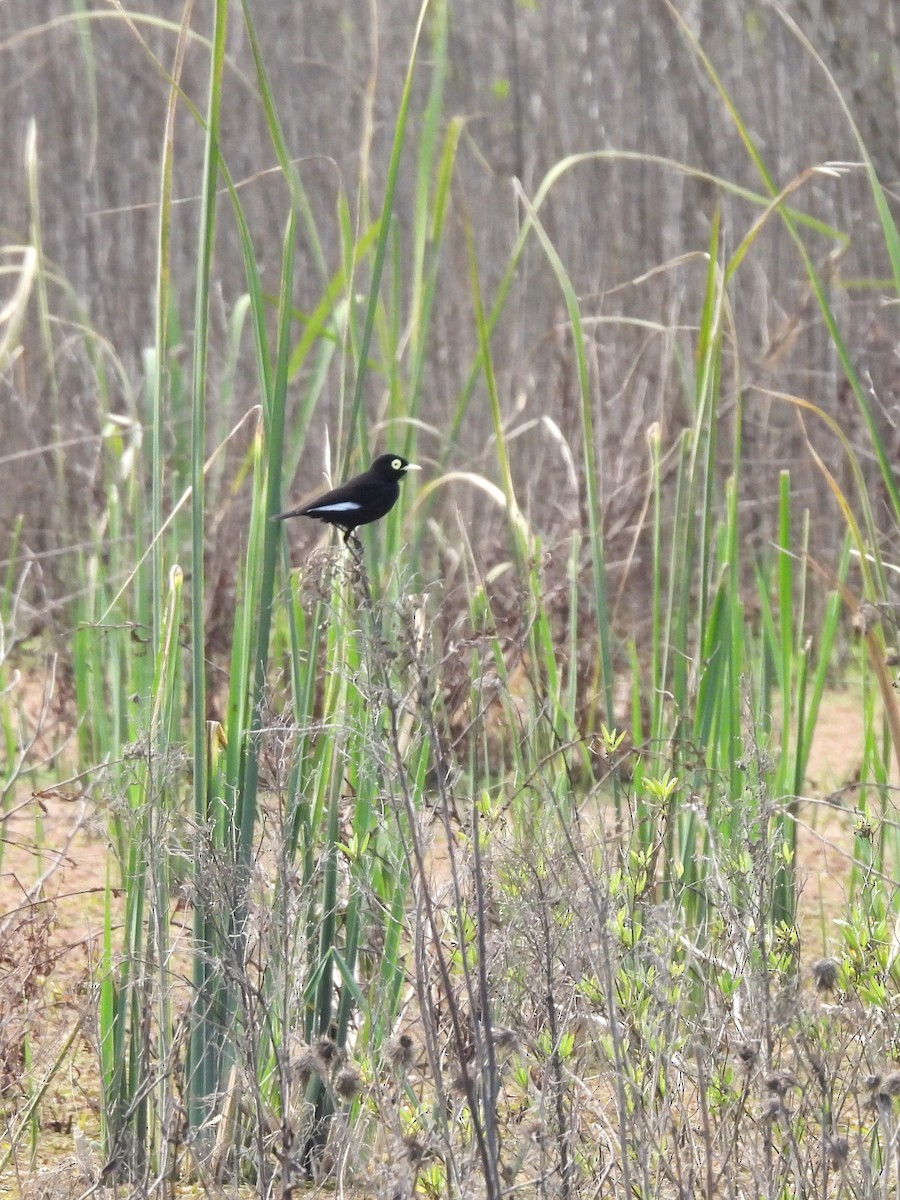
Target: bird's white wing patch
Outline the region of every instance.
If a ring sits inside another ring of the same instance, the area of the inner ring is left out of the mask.
[[[334,503],[321,505],[317,505],[309,510],[312,513],[333,513],[358,511],[361,507],[359,503],[352,501],[343,501]]]

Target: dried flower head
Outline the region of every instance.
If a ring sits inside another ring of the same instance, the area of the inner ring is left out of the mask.
[[[415,1042],[411,1035],[404,1033],[394,1036],[389,1042],[387,1052],[389,1061],[395,1070],[406,1070],[412,1065],[415,1055]]]
[[[306,1048],[291,1065],[293,1076],[300,1081],[301,1086],[305,1086],[313,1074],[323,1079],[327,1074],[327,1067],[319,1054],[313,1048]]]
[[[334,1041],[327,1037],[323,1037],[316,1042],[314,1046],[315,1051],[327,1068],[330,1068],[342,1059],[343,1053]]]
[[[354,1065],[347,1065],[336,1076],[334,1084],[336,1094],[342,1099],[350,1101],[356,1097],[362,1089],[362,1075]]]
[[[890,1095],[880,1090],[873,1093],[869,1102],[871,1108],[881,1117],[887,1118],[891,1115],[892,1107],[892,1101]]]
[[[514,1030],[505,1028],[495,1028],[492,1032],[492,1038],[496,1047],[501,1050],[507,1050],[514,1052],[518,1050],[521,1043],[518,1035]]]
[[[411,1165],[416,1166],[420,1163],[425,1153],[425,1147],[414,1136],[408,1135],[403,1138],[404,1154]]]
[[[843,1167],[847,1160],[849,1152],[849,1145],[846,1137],[841,1136],[830,1138],[828,1142],[828,1148],[829,1164],[832,1170],[838,1170]]]
[[[834,990],[837,984],[839,972],[839,964],[834,958],[825,958],[816,961],[811,966],[810,970],[816,990],[820,992],[830,992]]]
[[[795,1077],[790,1071],[777,1071],[766,1075],[763,1081],[764,1086],[767,1092],[771,1093],[780,1098],[785,1096],[790,1087],[795,1086],[797,1082]]]
[[[744,1042],[739,1045],[737,1051],[738,1058],[748,1069],[753,1066],[757,1059],[759,1051],[759,1044],[755,1042]]]

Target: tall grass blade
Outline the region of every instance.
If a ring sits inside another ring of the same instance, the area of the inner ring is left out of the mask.
[[[219,162],[219,128],[228,10],[227,0],[216,0],[213,21],[213,43],[210,61],[199,228],[194,330],[194,351],[191,396],[191,666],[192,709],[191,716],[194,814],[198,829],[204,828],[208,817],[206,679],[204,607],[206,407],[208,391],[209,319],[211,268],[215,232]],[[190,1042],[190,1069],[188,1077],[188,1118],[192,1127],[199,1130],[211,1112],[212,1099],[218,1082],[215,1056],[207,1040],[208,1031],[202,998],[199,1007],[201,1018],[193,1027]],[[194,987],[198,999],[209,995],[210,975],[205,955],[212,938],[199,905],[195,915]]]

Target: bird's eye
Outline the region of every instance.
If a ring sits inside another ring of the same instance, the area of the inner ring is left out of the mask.
[[[391,465],[393,470],[397,471],[401,470],[402,466],[402,460],[399,458],[393,458]]]

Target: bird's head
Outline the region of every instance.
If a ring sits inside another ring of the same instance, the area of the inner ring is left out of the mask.
[[[388,453],[381,455],[374,460],[370,469],[371,473],[385,479],[400,479],[409,471],[417,471],[422,468],[417,464],[412,463],[400,455]]]

